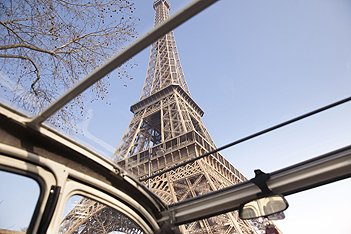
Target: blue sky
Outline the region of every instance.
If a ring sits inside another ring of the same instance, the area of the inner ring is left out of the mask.
[[[351,2],[338,0],[282,1],[238,1],[222,0],[174,31],[185,76],[193,98],[205,112],[203,120],[218,147],[302,114],[349,96],[351,91]],[[351,140],[351,103],[339,107],[224,151],[223,155],[248,177],[253,177],[253,170],[257,168],[270,172],[350,144]],[[287,197],[290,206],[286,213],[286,219],[277,223],[284,233],[349,233],[346,220],[348,216],[346,207],[350,208],[348,200],[351,195],[351,185],[349,179],[337,183]],[[132,117],[128,107],[138,101],[146,72],[149,53],[148,48],[132,60],[139,65],[131,71],[135,78],[130,81],[118,81],[112,84],[113,93],[110,99],[111,105],[107,109],[98,103],[94,104],[89,130],[94,136],[102,139],[113,148],[117,145]],[[141,35],[153,26],[153,13],[150,1],[137,2],[137,13],[141,19],[141,26],[139,30]],[[190,1],[170,1],[173,12]]]
[[[222,0],[175,30],[175,37],[186,80],[193,98],[205,112],[203,120],[216,145],[220,146],[351,95],[351,2],[347,0],[269,0],[265,1],[257,0]],[[350,144],[351,140],[351,103],[350,103],[229,149],[222,152],[228,160],[249,178],[253,177],[253,170],[259,168],[266,172],[271,172],[287,166]],[[146,49],[131,61],[137,65],[130,71],[134,80],[111,80],[109,105],[99,102],[95,102],[89,106],[89,120],[81,124],[86,135],[76,137],[96,147],[107,155],[111,154],[120,140],[132,117],[129,107],[138,101],[147,70],[149,49]],[[277,223],[284,233],[332,233],[349,234],[347,210],[351,208],[348,201],[351,196],[351,184],[350,179],[287,197],[290,206],[286,213],[286,219]],[[154,14],[151,1],[136,1],[136,13],[141,19],[138,30],[141,36],[153,26]],[[173,13],[191,1],[182,0],[170,0]]]

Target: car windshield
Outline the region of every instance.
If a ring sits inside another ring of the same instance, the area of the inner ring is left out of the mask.
[[[78,96],[70,96],[68,104],[48,116],[41,124],[48,126],[110,159],[143,178],[162,168],[170,167],[170,163],[178,163],[194,155],[198,156],[207,152],[341,100],[349,98],[351,91],[351,3],[342,0],[328,1],[235,1],[225,0],[216,3],[174,30],[137,54]],[[95,6],[83,14],[79,4],[69,6],[58,2],[44,7],[36,13],[50,12],[47,18],[41,18],[38,22],[26,21],[21,14],[29,9],[33,9],[34,0],[21,7],[20,1],[15,1],[0,3],[0,64],[0,96],[2,103],[34,119],[77,84],[110,58],[127,48],[168,18],[167,9],[171,17],[193,1],[187,0],[121,1],[126,5]],[[351,103],[346,102],[319,113],[220,151],[223,166],[228,162],[236,169],[231,169],[241,182],[254,176],[254,169],[271,172],[349,145],[351,141]],[[286,218],[275,223],[283,233],[348,233],[346,203],[351,194],[350,179],[286,197],[291,207],[285,212]],[[185,179],[177,184],[180,193],[173,195],[180,201],[217,189],[222,189],[234,183],[204,172],[204,178]],[[159,196],[163,188],[154,181],[145,180],[145,185]],[[102,19],[99,26],[83,19],[90,14]],[[112,27],[101,34],[101,27],[114,25],[116,16],[119,29],[115,31]],[[211,164],[205,160],[200,170],[210,170]],[[171,203],[171,194],[161,198],[167,203]],[[65,22],[69,25],[67,30],[61,29],[59,25]],[[45,32],[37,27],[41,24],[45,26]],[[137,164],[143,165],[143,169],[135,169]],[[202,186],[205,182],[213,185]],[[29,35],[28,30],[36,36]]]

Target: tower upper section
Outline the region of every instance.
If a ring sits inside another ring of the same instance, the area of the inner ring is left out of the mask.
[[[145,82],[142,91],[141,96],[141,100],[146,98],[151,95],[165,88],[170,85],[174,84],[179,85],[189,96],[190,94],[184,76],[177,50],[173,32],[171,31],[157,40],[152,46],[150,56]],[[153,5],[155,12],[155,26],[163,22],[169,18],[169,14],[170,6],[167,0],[155,0]]]

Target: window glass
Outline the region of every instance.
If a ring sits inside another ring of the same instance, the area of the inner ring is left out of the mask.
[[[92,199],[76,195],[75,195],[70,198],[66,204],[60,227],[59,234],[70,233],[77,233],[81,234],[90,233],[103,233],[116,234],[127,233],[140,234],[144,233],[140,227],[133,221],[121,212],[115,209],[105,205]]]
[[[0,179],[1,183],[0,196],[0,233],[6,233],[10,231],[16,231],[19,233],[25,233],[29,225],[37,203],[38,199],[40,195],[40,188],[38,183],[34,180],[30,178],[16,174],[4,171],[0,171]]]

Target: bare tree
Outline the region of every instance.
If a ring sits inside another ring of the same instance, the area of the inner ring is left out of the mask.
[[[66,90],[89,73],[112,54],[120,49],[136,35],[135,26],[137,19],[134,15],[134,4],[127,0],[0,0],[0,75],[0,79],[9,79],[13,87],[11,90],[1,82],[1,92],[26,111],[36,114]],[[72,116],[79,119],[83,113],[85,97],[80,96],[73,101],[57,114],[53,123],[57,125],[63,125],[72,124]],[[103,99],[107,93],[108,80],[105,80],[96,84],[93,88],[89,100],[99,98]],[[117,76],[129,78],[125,68],[120,68]]]

